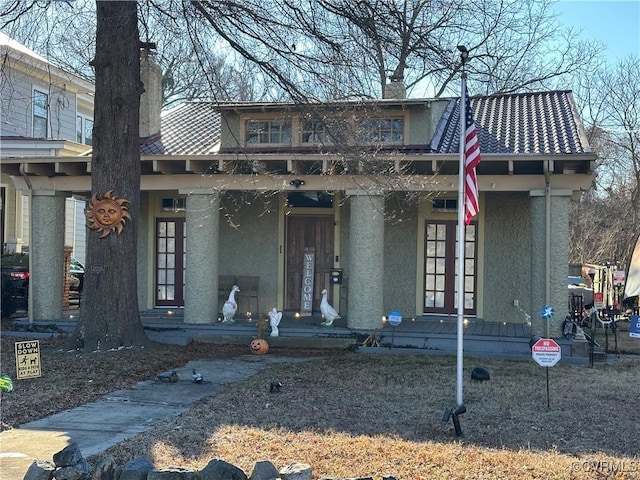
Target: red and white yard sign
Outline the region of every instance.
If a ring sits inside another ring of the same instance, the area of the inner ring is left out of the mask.
[[[531,347],[533,359],[540,365],[546,367],[554,366],[561,358],[561,348],[555,340],[541,338]]]

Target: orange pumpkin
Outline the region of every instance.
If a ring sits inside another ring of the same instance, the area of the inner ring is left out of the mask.
[[[259,355],[263,355],[267,353],[269,349],[269,346],[266,340],[262,339],[255,339],[251,342],[250,347],[250,351],[254,354]]]

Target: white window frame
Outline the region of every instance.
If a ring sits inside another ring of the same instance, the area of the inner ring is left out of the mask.
[[[93,119],[80,114],[76,114],[76,142],[79,143],[91,146],[92,144],[92,139]]]
[[[245,134],[244,136],[246,146],[291,145],[293,137],[293,123],[291,119],[287,118],[245,118],[244,123]],[[266,127],[266,131],[252,131],[251,124],[262,125],[262,127]],[[252,135],[257,135],[257,141],[252,141]]]
[[[48,138],[49,126],[49,94],[38,89],[34,88],[32,92],[32,138]],[[39,119],[41,124],[41,120],[44,119],[44,135],[41,134],[41,131],[37,131],[36,126],[36,119]],[[40,105],[36,100],[36,95],[42,95],[44,102],[44,106]],[[40,106],[44,108],[44,116],[37,114],[37,110]]]
[[[361,118],[357,120],[357,141],[364,144],[393,144],[400,145],[404,144],[406,136],[406,118],[402,115],[393,115],[386,117],[373,117]],[[401,121],[401,127],[396,129],[396,122]]]
[[[321,120],[305,119],[301,119],[300,134],[300,144],[307,145],[329,144],[333,143],[327,130],[327,124]]]

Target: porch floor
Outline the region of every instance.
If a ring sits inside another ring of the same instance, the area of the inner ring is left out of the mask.
[[[455,354],[457,350],[457,316],[426,316],[404,319],[396,328],[380,321],[380,328],[370,331],[347,328],[347,318],[338,319],[331,328],[321,325],[323,320],[319,314],[299,318],[292,312],[284,312],[279,327],[279,337],[271,337],[269,326],[264,333],[271,346],[285,346],[315,348],[329,347],[334,348],[356,348],[360,351],[389,351],[407,353]],[[189,324],[183,322],[183,309],[153,309],[141,313],[141,320],[149,338],[154,341],[185,345],[192,342],[229,343],[247,344],[257,336],[257,319],[237,314],[233,325],[224,324],[217,318],[211,323]],[[510,357],[514,358],[531,359],[529,342],[532,337],[531,326],[525,323],[501,322],[492,322],[470,318],[463,323],[463,347],[465,355]],[[66,311],[63,320],[54,323],[59,331],[73,331],[80,311],[76,310]],[[571,342],[560,338],[563,359],[571,356]],[[23,326],[28,325],[28,320],[24,318],[14,321]],[[52,322],[36,322],[41,325],[51,325]]]

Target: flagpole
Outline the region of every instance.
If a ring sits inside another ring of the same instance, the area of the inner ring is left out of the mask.
[[[461,45],[457,47],[461,54],[461,95],[459,113],[460,111],[460,141],[458,187],[457,259],[457,392],[456,399],[458,406],[463,406],[463,339],[464,293],[465,225],[465,165],[466,109],[466,78],[465,63],[468,58],[468,53],[467,48]]]

